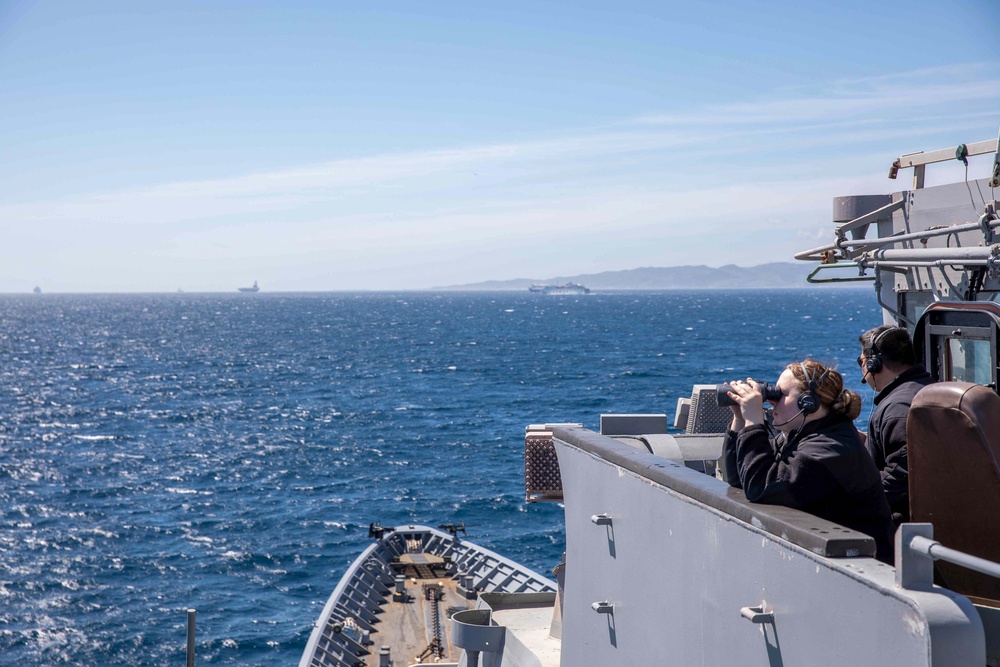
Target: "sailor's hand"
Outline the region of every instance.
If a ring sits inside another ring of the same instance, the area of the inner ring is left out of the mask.
[[[737,404],[744,422],[751,424],[764,424],[763,398],[759,383],[748,377],[746,381],[734,381],[730,383],[732,390],[728,394]],[[737,411],[734,406],[734,415]]]
[[[731,389],[727,394],[734,402],[729,406],[734,416],[734,418],[742,420],[743,419],[742,408],[740,404],[736,400],[736,396]],[[729,381],[727,384],[732,388],[737,381]]]
[[[739,404],[735,403],[729,406],[733,413],[733,418],[729,428],[731,431],[738,432],[745,426],[745,420],[742,413],[742,410]],[[733,396],[732,392],[728,392],[731,399]]]

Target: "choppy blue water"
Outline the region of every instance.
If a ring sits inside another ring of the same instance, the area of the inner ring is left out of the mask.
[[[672,412],[695,382],[718,382],[748,375],[774,380],[785,363],[810,355],[825,361],[839,360],[853,388],[867,398],[856,373],[857,335],[881,320],[869,290],[627,293],[568,297],[508,293],[0,296],[0,665],[183,665],[187,607],[198,609],[198,664],[296,665],[315,619],[344,569],[367,544],[367,524],[466,522],[471,539],[547,574],[562,553],[561,509],[555,504],[526,505],[523,494],[523,429],[528,422],[577,421],[596,429],[601,412]]]

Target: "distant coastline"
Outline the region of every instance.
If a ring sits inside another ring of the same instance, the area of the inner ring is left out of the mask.
[[[513,291],[528,290],[533,284],[542,283],[558,284],[571,283],[584,284],[593,291],[623,291],[689,289],[751,289],[774,288],[806,288],[819,286],[807,282],[807,277],[816,267],[814,263],[798,262],[777,262],[748,267],[742,267],[730,264],[715,268],[704,265],[694,265],[667,267],[646,267],[627,270],[542,278],[537,277],[508,280],[496,280],[430,288],[439,291]],[[823,287],[871,288],[868,281],[829,284]],[[826,278],[840,278],[857,277],[853,271],[844,269],[824,274]]]
[[[543,277],[537,276],[507,280],[494,280],[432,287],[374,288],[280,289],[267,290],[266,295],[336,293],[465,291],[470,292],[528,292],[533,285],[578,285],[593,292],[656,291],[709,289],[726,290],[837,288],[871,289],[871,280],[825,284],[807,283],[807,276],[818,266],[811,262],[777,262],[745,267],[730,264],[719,267],[692,265],[665,267],[649,267],[597,273]],[[188,286],[161,291],[151,290],[123,291],[104,290],[86,291],[63,291],[51,286],[16,292],[0,292],[1,296],[29,293],[41,298],[60,295],[129,294],[169,294],[191,296],[202,294],[238,294],[257,293],[260,298],[266,294],[255,281],[255,285],[234,290],[228,287],[220,289],[199,289]],[[819,277],[845,279],[857,277],[857,269],[850,267],[822,272]]]

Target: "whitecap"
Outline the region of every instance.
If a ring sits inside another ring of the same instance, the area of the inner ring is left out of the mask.
[[[80,531],[81,534],[89,534],[107,538],[115,538],[120,537],[115,533],[104,529],[98,528],[89,529]]]

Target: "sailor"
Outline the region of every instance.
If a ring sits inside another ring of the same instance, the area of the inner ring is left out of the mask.
[[[860,413],[861,398],[855,393],[844,389],[841,373],[814,360],[809,359],[787,365],[775,385],[782,395],[773,402],[772,424],[765,420],[761,387],[754,379],[731,382],[734,417],[724,443],[725,463],[731,485],[743,489],[748,501],[789,506],[869,535],[875,540],[878,559],[888,563],[892,560],[892,526],[889,509],[874,461],[862,443],[853,421]]]
[[[880,471],[883,488],[887,497],[895,526],[909,520],[908,476],[907,459],[906,420],[913,398],[919,390],[933,381],[923,365],[917,363],[910,335],[905,327],[881,326],[869,330],[860,336],[861,354],[857,360],[862,372],[861,382],[870,385],[875,392],[873,411],[870,417],[865,445]]]

